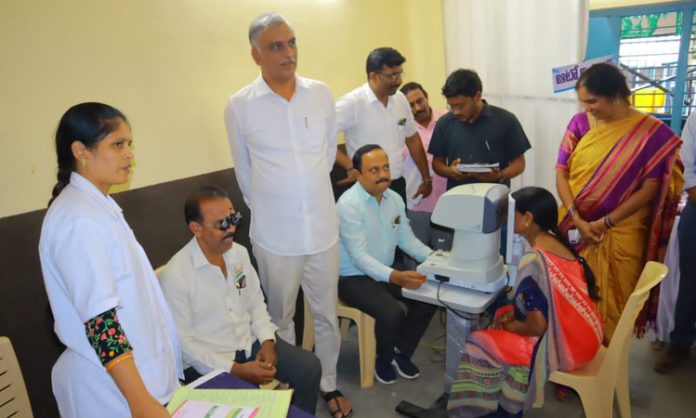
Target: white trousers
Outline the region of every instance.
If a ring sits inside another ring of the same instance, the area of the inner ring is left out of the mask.
[[[287,256],[275,254],[252,242],[253,252],[257,262],[260,281],[268,300],[268,309],[274,324],[279,327],[277,334],[281,338],[294,346],[296,340],[293,320],[299,288],[301,286],[313,317],[315,340],[315,353],[322,365],[322,376],[319,389],[324,392],[336,390],[336,366],[340,349],[340,335],[337,317],[337,288],[339,268],[339,244],[335,244],[325,251],[313,255]]]

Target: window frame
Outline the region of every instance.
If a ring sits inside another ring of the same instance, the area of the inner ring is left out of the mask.
[[[682,12],[682,19],[681,35],[673,98],[683,98],[679,100],[672,100],[672,111],[670,117],[670,127],[675,133],[680,134],[686,117],[682,116],[688,60],[688,56],[691,38],[696,35],[696,25],[693,18],[696,13],[696,1],[683,1],[672,3],[665,3],[642,6],[634,6],[606,9],[594,10],[590,12],[589,31],[585,59],[591,59],[612,54],[618,63],[621,28],[621,18],[627,16],[673,12]],[[691,109],[696,112],[696,107]]]

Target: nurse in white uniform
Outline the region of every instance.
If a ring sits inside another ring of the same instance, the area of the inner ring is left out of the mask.
[[[108,194],[110,187],[127,182],[133,158],[131,129],[124,115],[113,107],[99,103],[83,103],[70,108],[61,119],[56,134],[56,149],[58,160],[58,179],[42,228],[39,249],[44,280],[55,321],[55,332],[66,348],[52,369],[53,390],[62,418],[151,418],[170,417],[163,405],[179,385],[178,378],[183,378],[179,344],[175,326],[147,257],[124,218],[121,209]]]

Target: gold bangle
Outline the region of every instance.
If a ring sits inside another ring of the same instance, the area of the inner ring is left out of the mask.
[[[117,364],[127,359],[132,358],[133,358],[133,355],[131,351],[127,351],[129,352],[124,353],[116,358],[108,362],[105,366],[106,370],[109,371]]]

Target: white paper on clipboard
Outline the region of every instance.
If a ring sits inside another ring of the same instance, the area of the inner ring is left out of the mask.
[[[499,168],[499,163],[486,164],[484,163],[477,163],[475,164],[458,164],[456,169],[460,172],[465,173],[488,173],[493,171],[493,168]]]

